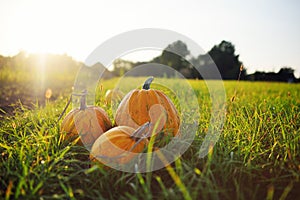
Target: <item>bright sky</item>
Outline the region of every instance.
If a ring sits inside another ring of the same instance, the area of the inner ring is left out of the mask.
[[[250,1],[230,0],[222,1],[213,0],[209,1],[191,0],[178,1],[172,0],[154,0],[150,1],[132,0],[105,0],[66,1],[52,0],[46,1],[22,0],[0,0],[0,55],[14,55],[22,50],[34,53],[39,52],[45,52],[61,54],[65,53],[80,61],[84,61],[91,52],[103,42],[112,37],[121,33],[135,29],[144,28],[159,28],[172,30],[184,35],[200,45],[205,51],[209,51],[213,46],[224,40],[232,42],[236,48],[236,53],[240,54],[240,58],[250,74],[256,70],[273,71],[278,71],[281,67],[286,66],[296,69],[295,76],[300,77],[300,1],[294,0],[260,0]],[[149,59],[150,53],[144,60]]]

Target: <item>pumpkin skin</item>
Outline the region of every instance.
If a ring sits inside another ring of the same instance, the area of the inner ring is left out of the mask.
[[[105,95],[105,99],[107,104],[112,104],[110,103],[115,102],[117,103],[121,101],[124,96],[124,94],[118,89],[113,89],[111,90],[107,90],[106,94]]]
[[[149,141],[145,138],[137,137],[133,136],[136,130],[130,127],[126,126],[118,126],[109,130],[100,136],[95,142],[92,147],[90,155],[90,159],[93,161],[97,161],[103,164],[111,163],[120,165],[121,164],[125,164],[131,161],[137,154],[142,152],[145,148]]]
[[[150,85],[153,80],[153,77],[146,80],[141,90],[135,89],[129,92],[123,99],[119,105],[117,109],[115,117],[115,121],[118,126],[128,126],[132,127],[136,129],[143,124],[150,121],[154,127],[157,122],[157,128],[155,129],[155,133],[162,131],[166,134],[171,133],[174,137],[179,133],[180,121],[179,117],[178,112],[175,107],[171,100],[161,91],[154,89],[150,89]]]
[[[78,144],[83,145],[90,149],[96,139],[102,134],[106,131],[112,128],[112,124],[106,112],[102,108],[95,106],[86,106],[85,101],[85,97],[81,97],[81,103],[80,108],[76,108],[69,112],[66,116],[62,122],[61,126],[61,130],[63,138],[63,140],[74,140],[80,136],[80,138],[77,142]]]

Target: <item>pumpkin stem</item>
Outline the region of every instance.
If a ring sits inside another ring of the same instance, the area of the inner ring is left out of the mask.
[[[143,86],[142,89],[149,90],[150,89],[150,85],[154,79],[154,77],[152,76],[150,77],[145,81]]]
[[[147,131],[146,133],[148,133],[148,131],[145,129],[148,128],[150,126],[150,122],[147,122],[145,123],[136,130],[130,137],[131,138],[136,138],[136,140],[139,140],[138,136],[141,134],[143,134],[143,136],[139,136],[143,138],[144,136],[145,134],[146,136],[145,131]]]
[[[69,99],[67,103],[59,117],[58,116],[57,122],[60,120],[65,113],[68,107],[72,100],[72,94],[71,94]]]
[[[87,90],[83,90],[82,95],[81,93],[80,104],[80,110],[85,110],[87,106],[86,105],[86,100]]]

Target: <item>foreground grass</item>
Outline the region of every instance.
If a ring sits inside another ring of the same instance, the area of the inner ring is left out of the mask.
[[[45,107],[32,110],[20,107],[13,117],[8,117],[0,122],[0,197],[7,199],[30,198],[55,199],[156,199],[295,199],[300,197],[300,140],[300,85],[272,83],[224,82],[227,94],[227,112],[223,132],[215,146],[205,158],[199,159],[198,153],[209,124],[210,101],[204,82],[200,81],[190,81],[198,97],[201,114],[198,133],[190,148],[174,163],[166,168],[150,173],[134,174],[104,169],[96,165],[92,166],[88,158],[89,152],[81,146],[61,141],[59,132],[60,124],[56,121],[68,99],[66,98],[47,103]],[[103,83],[99,95],[99,106],[109,109],[102,97],[107,89],[113,86],[113,82],[108,81]]]

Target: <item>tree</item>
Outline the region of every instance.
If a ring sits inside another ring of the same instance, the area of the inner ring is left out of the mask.
[[[190,52],[187,47],[187,45],[183,42],[179,40],[178,41],[171,43],[173,44],[168,45],[166,49],[165,50],[173,52],[176,54],[180,55],[181,57],[186,58],[190,53]]]
[[[296,77],[294,75],[294,69],[287,67],[283,67],[285,68],[281,68],[278,73],[280,81],[279,79],[279,81],[290,82],[296,82]]]
[[[154,62],[166,65],[171,67],[179,72],[184,72],[185,77],[191,78],[190,71],[190,65],[188,61],[187,60],[188,55],[190,55],[190,51],[188,50],[187,45],[183,42],[179,40],[175,42],[172,42],[174,43],[168,45],[163,51],[161,55],[153,59],[152,62]],[[175,74],[167,74],[167,76],[172,76]]]
[[[277,73],[273,72],[264,72],[256,71],[255,73],[251,74],[246,77],[247,80],[256,81],[269,81],[286,82],[292,83],[294,82],[298,82],[298,81],[294,75],[294,69],[293,69],[289,67],[282,67]]]
[[[237,79],[240,72],[240,67],[243,63],[239,61],[239,55],[235,55],[235,48],[233,44],[227,41],[223,40],[219,45],[215,45],[208,53],[215,63],[223,79]],[[244,77],[246,73],[246,69],[243,69],[242,72],[241,77]]]

